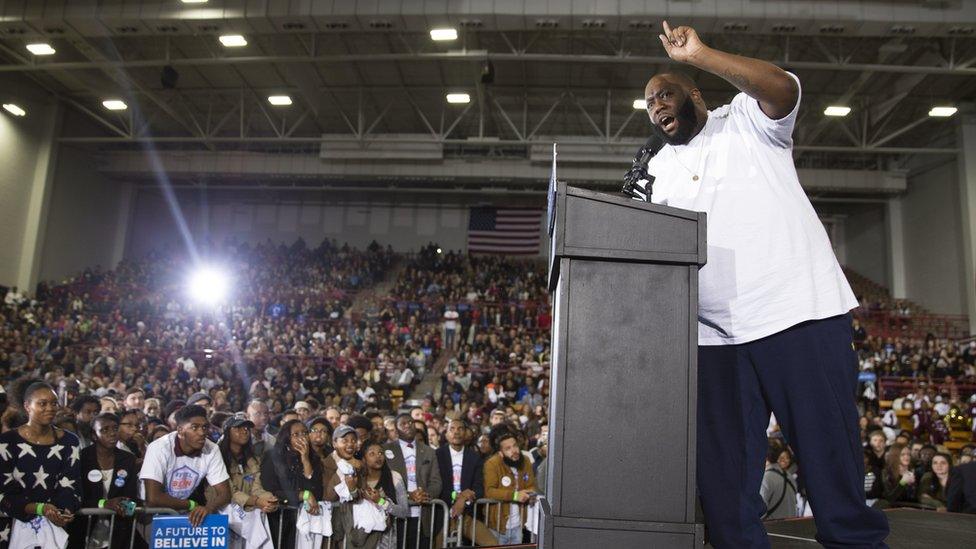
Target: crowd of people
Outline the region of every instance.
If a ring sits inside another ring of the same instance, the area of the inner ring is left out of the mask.
[[[40,515],[67,530],[73,549],[121,545],[140,523],[120,519],[110,535],[105,522],[75,515],[80,508],[105,507],[125,517],[136,505],[166,507],[189,513],[192,522],[216,511],[238,516],[237,527],[256,524],[280,547],[300,547],[317,534],[358,547],[394,547],[400,541],[444,544],[442,526],[479,545],[528,540],[529,506],[544,487],[547,446],[551,314],[544,267],[536,263],[442,251],[432,243],[413,256],[401,256],[375,243],[363,251],[325,241],[314,249],[299,241],[290,245],[225,243],[205,250],[233,275],[234,292],[216,309],[201,307],[182,293],[191,258],[166,250],[109,270],[91,269],[70,280],[40,285],[33,298],[10,288],[0,306],[0,368],[7,391],[1,394],[0,482],[4,482],[0,510],[16,523]],[[953,469],[974,460],[973,444],[953,454],[944,446],[953,431],[973,428],[976,400],[967,386],[976,384],[976,344],[943,340],[875,337],[856,320],[853,327],[862,373],[861,424],[865,465],[865,498],[873,505],[972,510],[973,502],[952,488]],[[802,472],[773,420],[762,493],[769,519],[808,514]],[[879,395],[878,377],[898,376],[915,380],[910,392]],[[435,367],[438,384],[411,409],[403,401]],[[517,504],[482,508],[476,521],[473,502],[485,498]],[[296,521],[303,526],[276,537],[280,520]],[[392,276],[389,292],[372,292],[385,276]],[[896,399],[892,410],[880,410],[880,400]]]
[[[104,506],[122,512],[127,501],[190,511],[191,517],[237,504],[246,514],[258,509],[274,524],[283,512],[317,511],[329,500],[336,540],[348,536],[354,546],[391,546],[391,518],[416,519],[408,504],[440,499],[470,515],[475,499],[498,496],[524,503],[532,500],[536,484],[502,466],[492,469],[496,485],[484,491],[481,466],[469,467],[507,451],[512,463],[540,463],[545,452],[549,314],[541,267],[521,261],[440,253],[433,244],[412,257],[402,257],[374,243],[364,252],[326,241],[313,250],[300,241],[289,246],[232,244],[208,247],[205,256],[220,257],[223,270],[233,274],[233,293],[215,310],[197,305],[182,289],[192,261],[169,250],[104,271],[95,267],[70,280],[40,285],[33,298],[10,288],[0,308],[0,367],[11,398],[1,405],[3,433],[29,445],[35,428],[80,452],[81,478],[64,471],[57,481],[81,487],[78,501],[41,501],[59,514],[55,525],[79,524],[72,515],[78,508]],[[526,505],[517,505],[463,525],[483,542],[521,539]],[[207,452],[212,443],[217,449],[233,491],[226,493],[215,461],[195,464],[194,495],[174,491],[161,468]],[[437,391],[420,401],[407,426],[398,431],[397,406],[429,371],[445,349],[448,357]],[[357,533],[352,507],[367,499],[385,516],[374,513],[373,530]],[[369,297],[352,313],[352,300],[391,272],[397,272],[390,294]],[[415,439],[441,458],[440,476],[418,466],[438,463],[409,446],[397,451],[394,442]],[[19,454],[0,451],[5,466],[38,479],[36,463],[18,464]],[[46,404],[49,390],[54,396],[54,413],[29,419],[34,395]],[[337,496],[332,474],[348,480],[348,463],[367,486],[347,482],[348,494]],[[446,519],[438,515],[438,529],[399,528],[400,535],[418,535],[429,541]],[[96,521],[91,543],[109,544],[103,523]],[[74,547],[85,546],[84,531],[69,529]],[[464,490],[455,487],[461,459],[464,463]],[[9,507],[3,512],[13,518],[30,518]],[[129,536],[123,521],[112,536]],[[428,280],[416,276],[425,269],[438,275]],[[296,544],[289,534],[275,543]],[[401,480],[410,500],[399,497]],[[355,438],[342,427],[353,426]]]
[[[13,403],[0,439],[0,475],[4,477],[0,502],[0,544],[17,535],[17,529],[41,516],[67,532],[69,546],[80,548],[123,546],[136,528],[138,544],[144,547],[145,535],[138,521],[127,520],[137,507],[166,508],[187,513],[191,524],[198,525],[209,513],[229,514],[232,531],[249,543],[272,539],[276,547],[318,547],[324,538],[353,547],[429,546],[444,547],[444,533],[486,545],[521,543],[532,529],[531,506],[543,488],[535,480],[545,475],[547,429],[543,423],[535,436],[528,436],[513,416],[518,405],[495,408],[483,426],[474,407],[460,406],[456,415],[425,400],[421,406],[399,412],[370,410],[360,414],[338,409],[301,406],[273,418],[265,399],[253,398],[242,412],[228,413],[215,410],[215,400],[209,393],[195,393],[165,418],[140,389],[130,391],[117,412],[106,411],[95,397],[82,395],[65,407],[55,389],[45,382],[23,377],[11,385],[8,404]],[[114,528],[79,513],[80,508],[105,508],[117,514]],[[279,528],[279,521],[296,522],[298,528]],[[483,498],[499,502],[485,507]]]

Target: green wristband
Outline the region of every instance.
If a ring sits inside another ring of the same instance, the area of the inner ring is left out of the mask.
[[[106,499],[100,499],[98,502],[98,508],[104,508],[106,503]]]
[[[193,500],[188,500],[189,511],[193,511],[197,506],[197,503]]]
[[[380,498],[378,502],[378,505],[381,506],[385,506],[386,502],[385,498]]]
[[[518,502],[518,490],[516,490],[513,494],[513,502]]]
[[[45,503],[37,503],[35,509],[35,514],[39,516],[43,516],[44,508]]]
[[[303,501],[308,501],[310,498],[311,494],[309,490],[304,490],[303,493],[302,497]]]

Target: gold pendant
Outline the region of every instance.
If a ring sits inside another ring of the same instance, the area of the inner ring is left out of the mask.
[[[694,180],[692,181],[698,181],[699,179],[700,178],[696,175],[694,175],[692,179]]]

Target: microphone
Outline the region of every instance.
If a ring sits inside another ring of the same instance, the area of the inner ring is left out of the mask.
[[[652,186],[655,178],[646,171],[647,163],[664,147],[665,143],[658,135],[651,135],[635,155],[631,169],[624,175],[622,193],[632,198],[647,202],[651,202]]]

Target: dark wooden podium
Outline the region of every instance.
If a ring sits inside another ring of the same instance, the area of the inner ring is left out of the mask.
[[[547,549],[629,549],[702,547],[703,526],[696,522],[696,431],[698,270],[706,261],[705,214],[572,187],[552,181],[550,193],[551,228],[549,288],[554,301],[549,463],[540,547]]]

